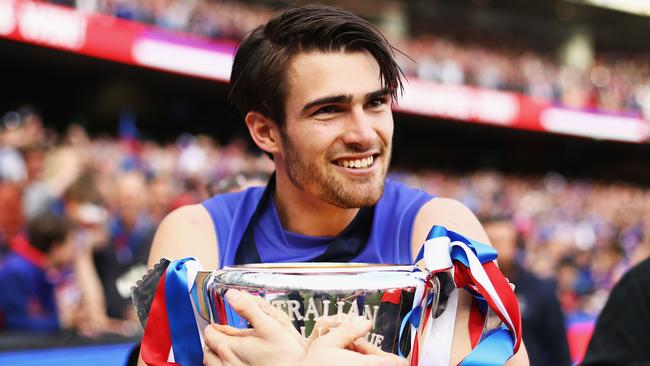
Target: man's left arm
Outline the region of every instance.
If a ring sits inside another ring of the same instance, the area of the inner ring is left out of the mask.
[[[413,227],[412,244],[413,259],[417,256],[431,228],[435,225],[440,225],[480,242],[491,245],[488,236],[479,221],[469,208],[457,200],[442,198],[434,198],[423,206],[418,213]],[[471,350],[471,345],[469,337],[469,310],[471,303],[471,297],[466,291],[460,291],[459,296],[450,361],[450,365],[457,365]],[[518,351],[505,365],[510,366],[524,366],[529,365],[528,357],[523,341]]]

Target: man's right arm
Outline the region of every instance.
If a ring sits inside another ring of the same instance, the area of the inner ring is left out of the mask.
[[[204,269],[217,269],[219,261],[218,255],[218,245],[216,231],[209,213],[201,204],[182,206],[168,214],[161,222],[154,237],[148,260],[148,268],[153,267],[162,257],[172,260],[193,256],[198,259]],[[146,365],[140,357],[137,365]]]
[[[169,214],[161,222],[154,237],[148,261],[148,268],[153,267],[162,257],[172,260],[193,256],[198,259],[204,269],[218,269],[218,246],[216,232],[210,215],[201,204],[182,206]]]

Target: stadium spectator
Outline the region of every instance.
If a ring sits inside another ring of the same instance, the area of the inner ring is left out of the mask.
[[[59,311],[63,312],[71,310],[62,307],[58,309],[55,294],[56,277],[61,278],[61,272],[64,268],[72,263],[74,252],[71,236],[71,225],[68,220],[50,214],[46,214],[35,218],[28,223],[26,235],[19,235],[13,238],[10,251],[0,268],[0,281],[3,285],[3,290],[0,294],[0,316],[5,329],[20,331],[36,331],[45,332],[58,330],[60,325]]]
[[[519,239],[517,229],[509,215],[487,217],[482,222],[493,246],[499,253],[498,259],[499,267],[506,277],[516,286],[515,290],[518,300],[522,316],[523,338],[526,345],[531,366],[558,366],[571,364],[567,340],[563,314],[556,296],[555,285],[549,280],[543,280],[527,270],[518,262],[519,250]]]
[[[44,213],[49,212],[54,201],[54,197],[49,186],[43,179],[43,174],[47,148],[41,144],[36,144],[23,147],[21,151],[26,167],[26,178],[22,195],[22,208],[26,218],[30,219]]]
[[[25,179],[27,173],[25,163],[18,150],[24,139],[21,117],[17,112],[12,111],[4,114],[2,126],[0,126],[0,180],[18,183],[22,183]]]
[[[147,190],[144,176],[140,172],[134,171],[123,174],[116,184],[116,191],[111,201],[114,205],[112,214],[107,218],[108,238],[109,244],[96,249],[94,257],[103,285],[107,301],[107,313],[109,317],[136,320],[134,309],[131,302],[130,289],[134,282],[142,278],[146,270],[146,264],[156,225],[147,211]]]
[[[614,288],[605,307],[598,318],[595,330],[582,365],[586,366],[643,365],[650,363],[650,352],[647,341],[650,337],[650,283],[647,279],[650,275],[650,258],[631,269]]]
[[[99,190],[96,177],[89,173],[83,173],[65,191],[62,198],[64,213],[71,218],[74,225],[76,285],[80,294],[79,307],[84,320],[77,325],[80,333],[86,336],[97,336],[108,333],[114,333],[126,335],[132,335],[136,328],[134,323],[135,315],[125,306],[123,297],[117,289],[117,277],[123,269],[115,259],[116,253],[111,241],[109,222],[110,216],[104,202],[104,197]]]
[[[103,205],[103,198],[96,187],[94,177],[90,174],[86,173],[81,175],[65,189],[61,198],[63,214],[70,218],[73,224],[75,251],[74,265],[76,284],[79,294],[79,311],[83,318],[79,325],[80,333],[87,336],[96,336],[104,333],[108,323],[108,318],[106,314],[106,298],[93,257],[94,252],[108,243],[107,229],[105,223],[108,217]]]
[[[22,202],[21,193],[18,187],[13,183],[4,181],[0,181],[0,258],[5,254],[8,249],[8,241],[12,238],[23,228],[24,222],[24,218],[22,210]]]
[[[148,213],[152,221],[157,224],[162,220],[165,215],[171,211],[174,197],[174,188],[172,178],[168,175],[159,175],[148,182]]]

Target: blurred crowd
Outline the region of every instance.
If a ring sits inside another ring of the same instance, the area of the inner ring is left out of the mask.
[[[561,64],[556,57],[498,37],[488,37],[482,33],[472,37],[455,37],[448,34],[434,34],[414,36],[409,39],[392,39],[393,43],[408,56],[398,54],[399,61],[407,75],[446,84],[470,86],[523,93],[532,97],[576,108],[602,110],[608,112],[623,112],[642,115],[650,121],[650,63],[647,55],[617,54],[597,54],[593,63],[584,70]],[[185,32],[215,39],[239,41],[248,32],[269,19],[273,9],[232,0],[156,0],[140,1],[116,0],[49,0],[53,2],[76,7],[86,11],[97,12],[151,24],[167,29]]]
[[[216,193],[238,188],[267,176],[272,168],[271,160],[246,153],[243,142],[220,146],[210,137],[182,135],[173,143],[167,144],[140,141],[127,131],[118,138],[100,137],[90,139],[81,125],[71,125],[64,134],[59,135],[45,128],[42,119],[33,109],[28,107],[5,114],[0,133],[0,283],[14,285],[4,288],[0,297],[0,329],[53,331],[61,328],[72,329],[85,337],[112,333],[129,336],[140,330],[130,298],[130,287],[144,275],[150,246],[157,226],[164,216],[176,207],[201,201]]]
[[[263,184],[273,169],[272,162],[262,154],[249,152],[242,141],[220,146],[212,137],[180,135],[174,143],[164,144],[139,140],[135,134],[124,133],[117,137],[89,137],[80,125],[72,125],[61,135],[45,128],[40,116],[30,107],[5,114],[0,135],[0,281],[14,286],[0,294],[0,325],[9,329],[52,330],[67,328],[89,336],[110,332],[131,336],[138,331],[136,316],[130,303],[130,286],[144,274],[149,248],[157,225],[165,215],[176,207],[198,202],[214,194],[243,188],[253,184]],[[414,172],[394,170],[390,177],[438,195],[460,199],[481,218],[507,215],[514,220],[519,238],[517,256],[519,263],[539,276],[556,282],[558,294],[565,314],[598,314],[613,285],[628,268],[650,255],[650,189],[625,183],[608,184],[584,180],[570,180],[553,173],[543,176],[515,176],[493,171],[458,174],[430,169]]]
[[[495,171],[481,171],[463,175],[427,170],[419,172],[394,173],[393,178],[442,196],[455,198],[463,202],[481,219],[503,216],[512,218],[518,233],[518,260],[520,264],[540,277],[556,281],[560,301],[566,315],[577,314],[597,315],[602,308],[612,287],[626,270],[650,256],[650,192],[649,188],[623,183],[607,183],[585,180],[570,180],[556,173],[550,173],[545,176],[522,176],[508,175]]]
[[[650,65],[648,56],[620,55],[599,55],[585,71],[557,62],[554,57],[523,47],[501,42],[494,42],[478,37],[474,41],[468,40],[460,41],[445,35],[429,35],[418,37],[402,43],[401,50],[416,62],[413,62],[406,57],[400,57],[402,67],[407,75],[450,85],[464,85],[522,93],[537,99],[558,103],[568,107],[592,110],[596,109],[607,112],[624,112],[641,115],[650,120]]]
[[[213,39],[219,39],[240,40],[251,30],[269,19],[272,13],[268,8],[238,1],[186,0],[150,0],[142,1],[120,0],[49,0],[49,2],[78,8],[83,11],[107,14],[117,17],[154,25],[166,29],[194,34]]]

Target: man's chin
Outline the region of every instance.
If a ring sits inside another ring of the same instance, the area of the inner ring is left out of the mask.
[[[369,207],[375,205],[379,200],[383,194],[384,186],[383,182],[381,183],[376,183],[369,186],[364,184],[354,189],[344,189],[337,192],[336,198],[330,201],[330,203],[337,207],[349,209],[356,208]]]

